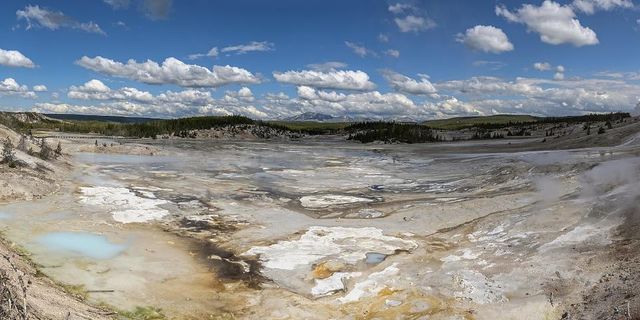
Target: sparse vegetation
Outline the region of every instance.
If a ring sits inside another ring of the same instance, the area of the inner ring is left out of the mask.
[[[54,157],[54,153],[53,149],[49,146],[44,137],[41,141],[40,148],[39,157],[44,160],[50,160]]]
[[[55,154],[57,158],[58,157],[62,155],[62,147],[60,142],[59,141],[55,150]]]
[[[16,166],[16,162],[14,150],[14,146],[9,138],[5,138],[3,142],[2,157],[2,162],[10,166],[8,167],[14,167]]]
[[[132,311],[122,311],[118,312],[120,316],[125,319],[134,320],[163,320],[168,318],[163,314],[161,309],[152,307],[137,307]]]
[[[64,290],[64,291],[78,299],[82,300],[86,300],[88,296],[88,294],[84,285],[77,285],[65,284],[59,283],[59,284]]]

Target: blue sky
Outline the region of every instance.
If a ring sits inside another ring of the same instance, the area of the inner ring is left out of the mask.
[[[563,115],[636,109],[640,96],[640,12],[633,0],[509,1],[373,1],[369,0],[329,1],[278,1],[132,0],[40,1],[4,0],[0,5],[0,105],[7,110],[172,117],[208,114],[242,114],[257,118],[280,118],[304,112],[318,112],[341,116],[394,119],[425,119],[467,115],[487,115],[501,113],[521,113],[541,115]]]

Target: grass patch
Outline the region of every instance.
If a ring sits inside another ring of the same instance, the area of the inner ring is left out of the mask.
[[[122,311],[118,312],[120,319],[135,320],[163,320],[168,318],[163,314],[161,309],[153,307],[137,307],[131,311]]]
[[[84,285],[75,285],[60,283],[58,283],[63,290],[74,297],[83,301],[87,300],[88,294]]]

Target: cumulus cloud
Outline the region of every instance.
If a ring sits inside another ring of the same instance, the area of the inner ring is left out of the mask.
[[[256,97],[248,87],[227,91],[220,97],[213,97],[211,91],[200,89],[188,89],[180,91],[166,91],[156,95],[128,87],[113,89],[98,80],[91,80],[84,84],[70,87],[67,93],[72,100],[85,100],[87,104],[54,103],[36,104],[34,111],[157,116],[168,117],[215,114],[241,114],[256,118],[273,119],[303,112],[318,112],[341,116],[372,119],[422,119],[472,115],[486,115],[500,113],[522,113],[538,115],[556,115],[581,114],[593,112],[630,111],[637,107],[640,85],[634,82],[630,83],[622,78],[608,79],[578,79],[560,80],[529,78],[518,78],[511,80],[494,77],[479,77],[431,83],[425,75],[420,75],[418,80],[390,71],[385,76],[396,92],[383,93],[377,91],[343,92],[306,85],[297,85],[297,96],[290,97],[283,93],[267,93],[261,97]],[[14,80],[6,80],[0,84],[0,91],[14,95],[35,96],[26,86],[17,84]],[[556,67],[550,69],[556,72],[563,70]]]
[[[565,76],[563,72],[556,72],[554,75],[553,79],[556,80],[564,80]]]
[[[327,71],[303,70],[301,71],[289,71],[281,73],[277,72],[272,73],[274,77],[278,82],[291,84],[299,86],[306,86],[318,88],[323,88],[347,90],[371,90],[375,88],[375,84],[369,80],[369,75],[363,71],[341,70]]]
[[[36,92],[44,92],[48,91],[48,88],[44,85],[37,85],[33,86],[33,91]]]
[[[553,69],[554,69],[554,68],[550,63],[546,62],[538,62],[533,65],[534,69],[535,69],[539,71],[549,71]],[[565,76],[564,74],[565,72],[565,67],[561,65],[555,66],[555,71],[553,78],[555,80],[564,80]]]
[[[499,28],[492,26],[478,25],[466,30],[465,34],[458,34],[456,40],[462,43],[471,49],[478,51],[493,53],[500,53],[513,50],[514,46],[509,40],[506,34]]]
[[[546,62],[537,62],[533,64],[534,69],[535,69],[539,71],[547,71],[551,70],[552,67],[550,63]]]
[[[113,89],[95,79],[78,86],[71,86],[68,91],[68,95],[71,99],[88,101],[87,104],[63,103],[36,103],[32,111],[44,112],[77,113],[113,115],[131,115],[167,117],[206,115],[225,115],[240,114],[255,118],[263,118],[268,117],[266,113],[253,105],[255,98],[249,88],[243,87],[236,91],[226,91],[221,98],[214,98],[209,90],[197,89],[188,89],[180,91],[166,91],[154,96],[151,93],[128,87]]]
[[[394,3],[396,4],[389,5],[388,8],[389,12],[396,14],[401,14],[407,11],[415,11],[416,9],[413,5],[406,3]]]
[[[250,72],[244,69],[227,65],[225,66],[215,66],[211,69],[197,65],[187,64],[177,59],[172,57],[165,59],[161,65],[154,61],[150,60],[143,62],[138,62],[132,59],[124,63],[99,56],[92,58],[84,56],[76,62],[76,64],[90,70],[106,75],[133,80],[149,84],[172,84],[184,87],[217,87],[229,84],[252,84],[261,82],[258,78]]]
[[[52,30],[56,30],[62,28],[68,28],[80,30],[91,33],[106,35],[99,25],[91,21],[87,22],[80,22],[64,14],[60,11],[54,11],[34,5],[27,5],[24,9],[16,11],[17,20],[25,20],[27,30],[34,28],[46,28]]]
[[[407,119],[420,120],[432,118],[438,118],[455,115],[484,115],[483,111],[470,104],[451,97],[435,102],[418,103],[401,93],[383,93],[376,91],[349,94],[320,90],[306,86],[299,86],[297,92],[298,98],[291,98],[283,93],[266,95],[264,109],[275,114],[287,114],[303,112],[317,112],[346,117],[373,119]]]
[[[592,29],[582,26],[571,6],[565,5],[549,0],[545,0],[540,6],[525,4],[515,11],[512,12],[503,6],[496,6],[496,14],[503,17],[512,22],[521,23],[526,25],[529,31],[539,33],[541,41],[552,45],[567,44],[571,44],[578,47],[588,45],[594,45],[599,43],[596,33]]]
[[[465,98],[475,106],[483,110],[495,110],[500,113],[522,113],[544,115],[557,115],[580,114],[595,112],[628,111],[632,110],[638,102],[638,94],[640,85],[629,83],[623,80],[596,79],[566,80],[561,79],[553,80],[530,78],[520,78],[510,81],[494,77],[474,77],[469,79],[447,81],[433,84],[441,94],[450,94]]]
[[[113,90],[97,79],[93,79],[80,86],[71,86],[67,94],[69,98],[87,100],[122,100],[129,101],[148,102],[152,100],[153,98],[149,92],[141,91],[135,88],[125,87],[118,90]]]
[[[0,49],[0,65],[12,67],[17,67],[34,68],[35,64],[28,58],[18,51],[12,50],[6,50]]]
[[[430,95],[434,94],[438,91],[429,80],[426,75],[422,75],[420,80],[416,80],[396,72],[390,70],[386,70],[383,72],[383,76],[385,79],[394,90],[402,93],[414,95]]]
[[[172,7],[173,0],[143,0],[141,7],[141,9],[148,18],[152,20],[159,20],[166,19],[169,15],[171,11]]]
[[[220,51],[224,53],[245,54],[251,52],[258,52],[273,51],[275,50],[275,46],[273,43],[265,41],[257,42],[258,41],[253,41],[249,43],[231,46],[223,47]]]
[[[382,33],[378,35],[378,41],[382,42],[383,43],[388,43],[389,41],[390,40],[388,35],[384,34],[382,34]]]
[[[388,10],[395,16],[394,21],[402,33],[403,32],[412,32],[416,33],[428,30],[436,27],[437,25],[435,21],[428,17],[417,7],[411,4],[405,3],[396,3],[388,6]],[[388,42],[388,36],[380,34],[378,39],[383,42]]]
[[[603,10],[607,11],[612,10],[616,8],[633,8],[633,2],[630,0],[574,0],[571,6],[576,9],[587,14],[594,14],[598,10]]]
[[[395,93],[381,93],[377,91],[350,94],[338,93],[334,91],[327,91],[319,90],[309,87],[303,86],[298,88],[299,99],[291,99],[284,102],[289,103],[288,109],[293,105],[303,109],[302,111],[311,111],[337,115],[347,115],[359,117],[376,117],[421,114],[420,107],[407,97],[401,94]]]
[[[6,78],[0,82],[0,96],[17,96],[25,98],[36,98],[37,96],[35,92],[30,90],[26,85],[22,85],[18,83],[15,79],[11,78]]]
[[[397,58],[401,57],[400,56],[400,51],[398,50],[393,49],[389,49],[385,51],[385,54],[392,57]]]
[[[438,25],[432,19],[425,17],[418,16],[412,15],[408,15],[404,17],[396,17],[394,20],[401,32],[412,32],[416,33],[434,28]]]

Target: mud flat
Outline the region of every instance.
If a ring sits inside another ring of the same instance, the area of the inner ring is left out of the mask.
[[[640,146],[632,139],[622,145],[573,150],[539,151],[477,153],[485,142],[449,144],[445,153],[432,145],[362,145],[340,142],[286,142],[134,141],[111,147],[89,141],[77,146],[69,161],[74,164],[60,180],[58,193],[0,206],[0,221],[8,239],[27,250],[42,272],[56,281],[81,288],[91,303],[112,305],[114,309],[159,308],[168,318],[319,319],[583,319],[596,318],[625,319],[640,314],[637,281],[637,236],[640,169]],[[132,142],[132,155],[119,151]]]

